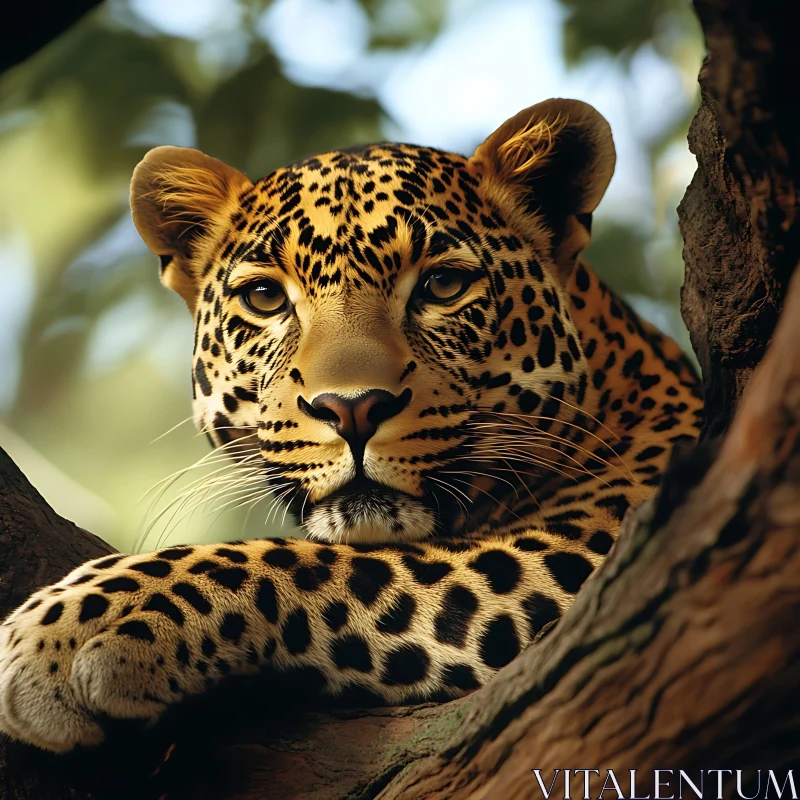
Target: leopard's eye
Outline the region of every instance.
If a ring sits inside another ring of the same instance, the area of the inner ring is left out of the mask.
[[[461,269],[448,268],[435,271],[429,274],[422,285],[420,294],[422,302],[443,304],[453,301],[464,294],[472,281],[470,273]]]
[[[243,287],[239,292],[240,301],[245,308],[255,314],[262,316],[270,316],[285,310],[288,300],[283,288],[276,281],[268,280],[262,280]]]

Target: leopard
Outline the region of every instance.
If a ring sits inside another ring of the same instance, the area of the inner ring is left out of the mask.
[[[697,441],[702,420],[702,390],[695,369],[677,343],[641,317],[593,271],[582,253],[591,241],[591,219],[614,173],[616,155],[610,125],[596,109],[581,101],[556,98],[535,104],[507,120],[467,157],[426,146],[385,142],[336,150],[294,162],[254,182],[238,170],[191,148],[164,146],[150,150],[136,168],[131,183],[131,214],[139,234],[160,263],[161,282],[180,296],[194,319],[193,420],[218,453],[285,504],[301,535],[168,546],[153,552],[110,555],[84,563],[55,584],[35,591],[0,627],[0,730],[18,740],[58,753],[108,740],[109,722],[132,719],[151,727],[180,703],[208,692],[233,676],[302,675],[301,686],[333,698],[358,689],[388,705],[456,698],[477,690],[557,624],[616,543],[625,513],[655,493],[676,445]]]

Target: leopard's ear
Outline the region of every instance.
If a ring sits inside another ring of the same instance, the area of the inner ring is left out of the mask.
[[[592,213],[600,201],[612,177],[615,164],[615,151],[610,127],[604,117],[590,105],[577,100],[551,99],[526,109],[505,122],[478,147],[470,162],[478,167],[482,179],[491,184],[496,194],[512,202],[504,203],[536,223],[540,223],[551,236],[550,246],[561,277],[564,281],[571,271],[578,255],[589,243]]]
[[[228,223],[238,204],[242,192],[252,186],[252,182],[239,171],[194,149],[168,146],[151,149],[136,167],[132,178],[130,200],[134,224],[149,249],[161,258],[161,278],[163,283],[180,294],[192,310],[196,293],[195,267],[202,254],[203,245],[213,241],[215,232]]]

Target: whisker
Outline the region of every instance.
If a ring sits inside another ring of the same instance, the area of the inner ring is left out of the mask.
[[[616,465],[579,444],[551,432],[542,430],[533,425],[527,424],[523,425],[507,425],[502,432],[493,432],[490,437],[509,439],[521,445],[529,442],[553,440],[583,453],[589,459],[593,459],[613,469],[628,481],[633,477],[634,482],[638,482],[633,474],[626,474]],[[495,428],[497,423],[483,422],[472,422],[472,426]],[[527,438],[527,442],[520,442],[519,437],[509,431],[516,431]],[[551,448],[565,457],[574,460],[569,454]],[[532,438],[529,433],[536,433]],[[554,418],[541,418],[545,420]]]
[[[525,463],[541,465],[547,471],[554,472],[566,478],[574,478],[568,473],[563,471],[562,467],[565,469],[571,469],[581,474],[585,474],[586,470],[581,468],[562,464],[539,456],[535,457],[530,455],[524,451],[519,451],[506,447],[501,450],[495,449],[489,451],[480,458],[472,457],[472,460],[492,462],[496,460],[504,460],[504,455],[509,455],[512,459]],[[521,473],[541,478],[543,474],[529,473]]]
[[[603,422],[593,415],[580,407],[573,404],[563,399],[548,393],[550,398],[561,403],[571,409],[587,417],[596,423],[609,433],[613,440],[620,438],[616,433]],[[635,478],[634,474],[622,456],[614,450],[611,445],[595,435],[596,438],[614,454],[631,474],[631,477]]]
[[[518,500],[520,498],[516,488],[512,482],[500,477],[485,473],[473,471],[442,470],[440,474],[458,474],[473,475],[479,477],[486,477],[492,480],[498,480],[508,485],[514,492]]]
[[[471,498],[470,498],[460,490],[444,481],[436,478],[430,475],[426,476],[426,477],[438,484],[446,491],[454,497],[466,515],[468,520],[471,516],[467,507],[464,503],[455,492],[458,492],[467,498],[468,502],[472,502]]]
[[[254,497],[257,501],[266,497],[272,494],[273,489],[260,486],[257,489],[251,486],[233,490],[233,492],[224,494],[223,499],[226,497],[230,498],[217,505],[207,513],[214,513],[230,506],[237,508],[249,502],[253,502]]]
[[[524,454],[526,458],[537,459],[540,463],[569,468],[569,465],[565,464],[561,461],[546,459],[542,455],[531,453],[522,447],[527,443],[517,441],[519,440],[515,437],[508,437],[511,441],[508,443],[502,441],[496,441],[488,440],[475,448],[474,452],[479,452],[494,451],[499,447],[514,451],[515,452]],[[530,440],[541,442],[535,446],[537,450],[550,450],[565,458],[568,458],[576,464],[576,468],[584,472],[589,472],[588,468],[575,458],[553,447],[548,439],[534,439]],[[491,438],[499,438],[499,436]]]
[[[243,468],[241,464],[229,463],[224,466],[215,470],[208,474],[193,481],[168,503],[164,510],[168,510],[171,506],[195,494],[199,494],[217,485],[223,485],[227,482],[239,480],[245,477],[249,477],[262,479],[269,476],[271,471],[254,467]],[[164,487],[153,500],[148,509],[148,529],[164,512],[160,512],[153,520],[154,508],[169,488],[175,481],[173,480],[169,485]]]
[[[193,415],[190,416],[182,420],[174,425],[166,431],[158,436],[149,443],[153,444],[158,441],[165,437],[183,425],[193,420]]]
[[[295,497],[303,486],[298,485],[295,491],[292,495],[290,499],[285,503],[284,507],[284,511],[280,526],[281,530],[284,526],[286,521],[286,516],[290,506]]]
[[[302,505],[300,513],[300,525],[302,526],[303,524],[304,510],[311,493],[311,489],[308,489]]]
[[[284,490],[280,495],[276,496],[268,511],[268,516],[264,523],[269,523],[270,519],[274,514],[275,519],[277,519],[277,512],[280,507],[280,504],[285,497],[290,494],[292,490],[291,484],[288,489]]]
[[[162,509],[157,514],[152,511],[154,504],[160,499],[167,487],[160,494],[151,504],[148,521],[136,543],[136,548],[138,552],[157,524],[171,512],[171,516],[165,527],[165,531],[172,529],[204,503],[212,501],[226,492],[247,486],[262,485],[272,470],[253,466],[243,467],[241,463],[231,462],[192,482],[186,487]]]
[[[509,509],[508,506],[503,503],[496,498],[489,492],[479,487],[473,485],[468,481],[458,478],[452,479],[461,482],[481,492],[489,497],[502,508],[510,514],[520,520],[522,519],[514,512]]]
[[[204,505],[211,503],[218,498],[223,498],[236,492],[237,499],[240,493],[253,488],[255,482],[250,482],[250,487],[240,482],[230,484],[220,487],[216,487],[214,492],[207,488],[200,493],[186,497],[181,502],[176,504],[173,513],[163,530],[160,539],[168,535],[182,522],[189,519]],[[208,516],[217,510],[213,509],[203,516]],[[168,511],[170,507],[164,510]]]
[[[191,465],[176,471],[159,481],[142,495],[140,501],[156,488],[166,482],[173,478],[178,477],[193,469],[220,461],[230,461],[230,454],[222,451],[234,444],[243,445],[242,441],[237,440],[225,444],[211,451],[203,456]],[[247,448],[254,450],[253,455],[258,452],[258,448]]]
[[[541,434],[547,434],[559,438],[554,434],[542,430],[527,420],[548,421],[558,423],[575,429],[595,439],[600,445],[609,449],[612,453],[622,464],[629,474],[624,476],[638,483],[638,481],[628,465],[624,460],[614,449],[612,445],[604,440],[595,433],[577,424],[554,417],[550,417],[539,415],[530,415],[511,412],[497,412],[489,410],[480,410],[480,414],[488,414],[522,420],[525,425],[518,428],[526,427],[530,428]],[[606,460],[576,443],[569,440],[563,439],[564,442],[575,448],[615,469],[622,475],[625,475],[620,469]],[[477,421],[470,421],[474,425],[490,425],[493,423],[481,423]],[[614,433],[610,431],[613,437],[618,438]]]

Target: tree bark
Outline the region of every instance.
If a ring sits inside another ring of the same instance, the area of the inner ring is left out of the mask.
[[[800,254],[797,200],[800,195],[800,108],[795,87],[799,49],[790,40],[792,5],[768,0],[695,0],[710,52],[700,76],[702,102],[689,136],[699,166],[679,210],[687,271],[681,306],[702,368],[707,400],[704,441],[694,452],[677,454],[657,497],[626,517],[620,540],[559,623],[480,691],[450,704],[371,710],[281,708],[281,692],[234,686],[183,710],[152,735],[135,737],[137,752],[103,753],[104,776],[97,757],[60,759],[7,744],[0,798],[152,797],[244,800],[358,798],[527,798],[541,796],[531,769],[540,769],[546,786],[557,769],[613,769],[625,789],[629,769],[640,769],[639,796],[652,792],[653,769],[713,769],[789,769],[800,756],[800,489],[800,275],[790,281]],[[0,583],[0,614],[40,584],[57,579],[72,566],[109,548],[55,515],[7,460],[0,459],[0,554],[17,571]],[[591,795],[597,797],[603,778],[593,778]],[[574,780],[572,796],[582,796],[582,779]],[[723,796],[734,795],[728,775]],[[138,762],[141,775],[133,776],[129,764]],[[553,796],[563,796],[562,777]]]
[[[115,551],[109,545],[55,513],[19,470],[4,451],[0,448],[0,618],[22,603],[30,593],[43,586],[57,581],[78,564]],[[52,785],[43,765],[48,762],[32,749],[11,743],[0,734],[0,799],[7,800],[70,799],[80,797],[57,777]]]
[[[744,388],[770,340],[790,278],[800,254],[800,225],[798,221],[798,188],[800,184],[800,95],[796,80],[800,64],[800,51],[795,40],[791,5],[779,0],[695,0],[695,7],[703,28],[708,54],[700,74],[701,104],[689,130],[689,144],[699,166],[679,208],[686,274],[682,295],[682,310],[703,374],[707,413],[706,434],[720,435],[728,428]]]

